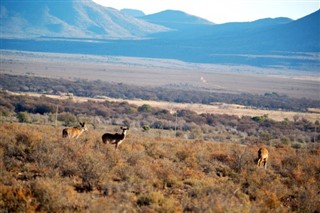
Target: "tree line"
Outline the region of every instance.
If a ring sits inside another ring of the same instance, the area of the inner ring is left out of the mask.
[[[320,105],[320,100],[314,100],[303,98],[294,98],[284,95],[282,95],[272,91],[261,95],[245,93],[237,94],[214,92],[191,89],[186,89],[174,87],[144,87],[119,83],[106,82],[99,80],[95,81],[81,80],[77,80],[73,81],[69,80],[29,76],[20,76],[1,74],[0,77],[0,89],[19,92],[33,92],[47,94],[71,93],[77,96],[89,97],[106,96],[114,98],[156,100],[183,103],[196,103],[209,104],[215,102],[221,102],[231,104],[237,104],[254,107],[268,109],[286,110],[300,112],[306,112],[310,108],[318,108]]]

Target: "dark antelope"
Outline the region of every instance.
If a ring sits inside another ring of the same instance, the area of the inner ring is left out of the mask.
[[[87,127],[84,121],[82,124],[80,121],[80,127],[71,127],[63,129],[62,133],[62,137],[65,138],[69,138],[69,139],[73,138],[77,139],[84,131],[88,131]]]
[[[116,150],[117,149],[119,145],[123,142],[126,136],[127,132],[128,129],[129,131],[129,128],[127,127],[121,127],[121,128],[123,132],[121,134],[119,133],[112,134],[110,133],[105,133],[102,137],[102,141],[103,143],[107,143],[115,145]]]
[[[263,166],[266,170],[267,165],[268,155],[268,150],[265,148],[260,148],[258,151],[258,159],[257,166],[259,167]]]

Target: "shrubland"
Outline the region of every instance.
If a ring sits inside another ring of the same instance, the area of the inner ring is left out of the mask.
[[[63,139],[61,135],[63,126],[25,123],[14,123],[2,122],[0,126],[0,193],[0,212],[164,212],[317,212],[320,208],[319,194],[320,188],[320,150],[319,143],[309,143],[301,148],[297,149],[284,144],[274,146],[264,145],[269,151],[268,169],[256,168],[257,149],[263,144],[243,145],[226,139],[222,142],[186,139],[173,137],[169,130],[153,130],[143,131],[139,128],[131,127],[127,137],[117,151],[111,144],[102,144],[101,135],[106,131],[112,132],[119,131],[118,127],[111,125],[91,128],[76,140]]]
[[[313,123],[298,116],[292,121],[286,120],[279,122],[269,119],[267,115],[241,118],[228,115],[199,114],[186,110],[180,110],[174,113],[145,105],[139,107],[128,103],[100,102],[92,101],[77,103],[72,100],[58,100],[45,97],[14,96],[1,91],[0,96],[0,206],[1,212],[136,212],[318,212],[320,208],[319,196],[320,188],[320,167],[319,122]],[[106,132],[120,132],[120,125],[130,126],[128,136],[116,151],[113,145],[101,143],[101,135]],[[75,125],[80,121],[85,121],[89,126],[89,131],[84,133],[76,140],[62,139],[62,128]],[[263,145],[270,151],[267,170],[256,167],[257,150]]]
[[[251,117],[245,116],[241,117],[230,115],[222,115],[205,113],[199,114],[189,110],[178,110],[173,113],[166,109],[155,108],[146,104],[141,106],[131,105],[126,102],[94,101],[76,102],[71,99],[67,100],[52,99],[45,96],[37,97],[13,95],[5,92],[0,92],[0,119],[7,122],[16,121],[27,123],[50,124],[68,126],[76,125],[80,119],[84,120],[94,128],[98,128],[105,125],[129,125],[136,128],[140,128],[147,132],[150,129],[167,130],[174,136],[182,138],[200,140],[226,142],[224,141],[237,142],[243,144],[251,144],[264,143],[270,145],[289,145],[297,148],[306,146],[307,143],[320,142],[320,130],[319,121],[312,122],[296,114],[293,121],[286,119],[282,121],[276,121],[269,119],[267,115]]]

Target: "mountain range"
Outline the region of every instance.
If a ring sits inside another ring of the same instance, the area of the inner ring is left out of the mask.
[[[140,19],[135,18],[112,8],[107,8],[97,4],[92,1],[82,0],[70,0],[58,1],[54,0],[38,1],[24,1],[2,0],[0,14],[1,20],[0,24],[2,37],[16,37],[25,38],[45,36],[48,37],[68,37],[88,38],[121,39],[134,39],[145,36],[149,34],[169,30],[165,27],[149,23]]]
[[[121,11],[111,8],[104,7],[87,0],[72,0],[58,1],[54,0],[40,1],[24,1],[2,0],[0,13],[1,43],[1,49],[17,49],[21,50],[89,54],[163,58],[169,58],[192,62],[209,63],[248,64],[258,66],[274,66],[319,67],[320,36],[320,10],[297,20],[281,17],[272,19],[268,18],[250,22],[239,22],[220,24],[215,24],[201,18],[180,11],[168,10],[149,15],[137,10],[126,9]]]

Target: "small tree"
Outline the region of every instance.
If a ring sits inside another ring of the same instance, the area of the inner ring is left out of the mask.
[[[143,131],[144,132],[148,132],[150,130],[150,126],[149,125],[145,125],[142,127]]]
[[[77,120],[76,116],[70,113],[66,112],[58,114],[58,120],[64,122],[65,125],[68,126],[69,126],[75,123]]]
[[[151,106],[147,104],[143,104],[142,106],[138,107],[138,112],[152,112],[152,107]]]

